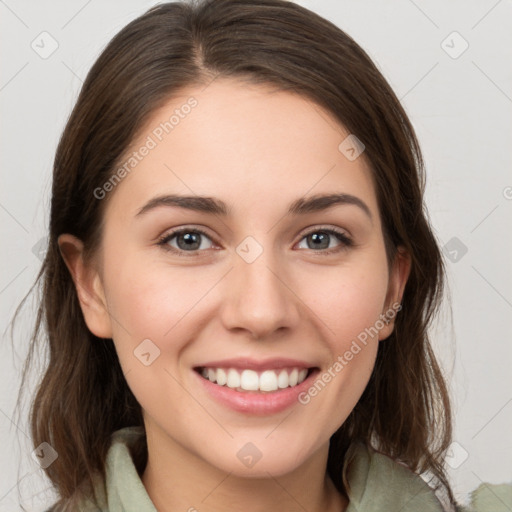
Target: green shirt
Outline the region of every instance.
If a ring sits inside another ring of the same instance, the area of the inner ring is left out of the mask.
[[[443,512],[443,508],[432,490],[424,480],[405,466],[380,453],[374,451],[362,443],[353,443],[347,452],[344,463],[343,472],[349,498],[348,512]],[[130,446],[143,432],[142,427],[127,427],[112,433],[112,441],[106,459],[106,483],[98,479],[97,486],[98,506],[90,502],[82,504],[77,511],[83,512],[157,512],[138,474],[130,453]],[[512,512],[512,484],[495,485],[483,484],[472,495],[471,505],[466,508],[459,508],[457,512]]]

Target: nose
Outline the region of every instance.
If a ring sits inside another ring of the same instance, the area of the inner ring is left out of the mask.
[[[236,330],[249,332],[254,339],[267,339],[272,337],[274,332],[296,328],[300,318],[300,300],[293,288],[289,274],[275,259],[270,250],[264,250],[258,258],[250,264],[236,254],[234,268],[227,274],[224,286],[225,291],[221,314],[221,319],[225,328],[232,331]]]

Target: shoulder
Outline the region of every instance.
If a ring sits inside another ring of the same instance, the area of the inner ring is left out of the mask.
[[[469,505],[459,508],[457,512],[510,512],[512,509],[512,482],[511,483],[497,484],[482,483],[478,488],[471,493]]]
[[[66,512],[70,510],[74,512],[107,512],[112,509],[117,510],[125,510],[119,502],[125,500],[127,495],[133,492],[144,495],[144,490],[138,477],[131,457],[130,448],[144,433],[143,427],[125,427],[111,433],[110,444],[105,463],[106,479],[101,478],[98,472],[95,476],[94,498],[81,496],[76,505],[61,505],[55,504],[43,512]],[[145,508],[139,510],[148,510],[147,503]]]
[[[343,479],[350,501],[347,512],[355,512],[359,511],[372,512],[395,510],[403,512],[443,512],[443,508],[434,491],[420,476],[412,471],[406,466],[360,442],[352,443],[346,455],[343,471]]]
[[[438,499],[434,490],[417,474],[404,465],[360,442],[351,444],[346,455],[343,470],[343,479],[350,501],[347,512],[377,512],[393,510],[399,510],[403,512],[443,512],[444,508]],[[504,484],[495,484],[483,483],[471,493],[469,505],[460,505],[456,508],[456,512],[512,512],[512,482]]]

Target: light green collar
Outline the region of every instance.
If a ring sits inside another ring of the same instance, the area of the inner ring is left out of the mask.
[[[432,490],[424,480],[405,466],[394,461],[387,456],[372,450],[361,442],[351,444],[346,455],[343,468],[343,479],[349,498],[348,512],[443,512],[443,508]],[[143,433],[143,427],[127,427],[112,433],[112,441],[106,458],[106,484],[98,479],[96,488],[99,510],[103,512],[122,511],[127,512],[158,512],[150,499],[134,465],[129,449]],[[496,490],[499,486],[486,485],[486,489],[473,494],[474,502],[468,509],[459,508],[459,512],[497,512],[503,510],[499,502],[480,508],[478,501],[489,488]],[[501,486],[502,498],[512,503],[512,486]],[[98,512],[98,508],[89,502],[78,509],[82,512]]]

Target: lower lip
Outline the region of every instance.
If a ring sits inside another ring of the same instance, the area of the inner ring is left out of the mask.
[[[197,371],[193,370],[193,372],[210,395],[217,401],[233,410],[238,412],[261,416],[274,414],[285,410],[298,402],[298,395],[308,389],[319,370],[315,368],[302,383],[293,387],[289,387],[273,392],[262,392],[248,391],[240,392],[226,386],[220,386],[201,376]]]

